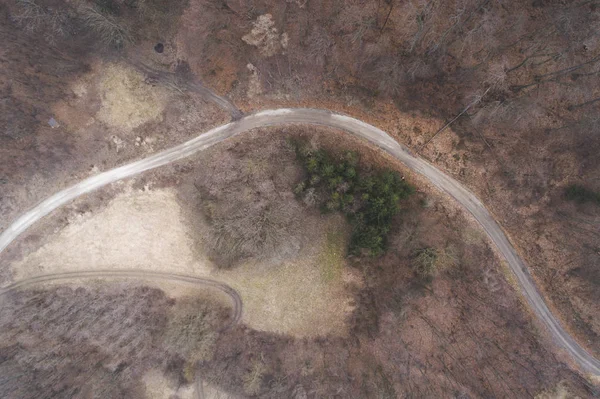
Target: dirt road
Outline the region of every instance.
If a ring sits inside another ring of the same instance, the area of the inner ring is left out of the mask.
[[[414,171],[424,176],[439,189],[452,197],[468,210],[479,223],[504,258],[514,274],[523,294],[534,313],[547,328],[555,342],[568,353],[584,372],[600,376],[600,362],[577,343],[564,329],[548,308],[536,287],[523,260],[519,256],[500,226],[479,199],[457,181],[440,171],[423,159],[415,157],[405,148],[380,129],[356,119],[324,110],[308,109],[280,109],[258,112],[214,129],[180,145],[135,162],[99,174],[86,179],[77,184],[50,197],[22,216],[0,235],[0,253],[15,239],[31,225],[55,209],[79,196],[111,183],[172,162],[189,156],[228,138],[254,128],[293,123],[320,125],[337,128],[367,140],[386,151]]]
[[[232,316],[230,322],[225,328],[235,325],[241,320],[242,314],[242,300],[238,292],[229,286],[221,282],[209,279],[177,274],[152,271],[136,270],[97,270],[81,271],[73,272],[64,272],[41,275],[18,281],[7,286],[0,288],[0,297],[14,290],[43,282],[52,282],[56,281],[89,278],[123,278],[150,279],[154,280],[183,282],[192,284],[198,286],[213,288],[227,295],[231,299],[232,305]]]

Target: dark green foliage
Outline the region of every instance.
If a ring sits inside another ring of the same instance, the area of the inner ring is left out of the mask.
[[[364,252],[372,256],[379,256],[385,251],[387,242],[387,235],[391,227],[392,219],[400,209],[399,202],[413,193],[414,189],[399,176],[396,172],[389,170],[365,173],[359,169],[358,156],[355,152],[346,152],[338,157],[334,157],[321,149],[313,150],[301,143],[293,143],[298,157],[302,162],[308,174],[308,178],[297,185],[294,191],[298,196],[302,197],[310,190],[319,192],[318,199],[323,212],[341,211],[347,216],[353,228],[349,251],[352,255]]]
[[[595,192],[583,186],[577,184],[573,184],[568,186],[565,190],[565,196],[568,200],[575,201],[582,204],[588,202],[592,202],[600,205],[600,193]]]

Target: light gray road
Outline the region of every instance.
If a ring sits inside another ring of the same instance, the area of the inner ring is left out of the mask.
[[[386,151],[414,171],[424,176],[439,189],[452,197],[474,216],[506,261],[514,274],[524,296],[533,311],[548,330],[555,342],[569,354],[582,371],[600,377],[600,362],[577,343],[564,329],[548,308],[536,287],[525,264],[509,241],[502,229],[478,198],[457,181],[442,172],[424,160],[413,156],[408,149],[399,144],[382,130],[356,119],[324,110],[308,109],[279,109],[259,112],[214,129],[180,145],[135,162],[99,174],[86,179],[77,184],[50,197],[22,216],[0,235],[0,253],[16,238],[34,223],[60,206],[65,204],[77,197],[111,183],[172,162],[189,156],[228,138],[254,128],[294,123],[320,125],[337,128],[367,140]]]

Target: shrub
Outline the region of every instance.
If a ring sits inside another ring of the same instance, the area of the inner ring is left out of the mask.
[[[218,336],[218,329],[223,320],[223,309],[216,304],[207,301],[200,298],[183,298],[178,301],[171,311],[163,337],[164,346],[167,351],[178,355],[189,362],[208,360],[212,357],[216,340]]]
[[[571,201],[575,201],[581,204],[588,202],[592,202],[600,205],[600,193],[595,192],[583,186],[577,184],[573,184],[568,186],[565,190],[565,195],[566,199]]]
[[[264,363],[261,358],[261,360],[255,360],[252,364],[251,369],[244,375],[243,380],[244,391],[248,395],[254,396],[260,393],[265,372],[267,371],[266,367]]]
[[[296,207],[283,204],[275,204],[264,202],[241,207],[236,211],[222,214],[212,218],[213,233],[209,245],[212,253],[222,267],[232,267],[238,260],[253,257],[259,258],[270,257],[280,258],[290,251],[289,245],[291,245],[290,235],[297,220],[297,211]]]
[[[308,225],[303,220],[303,208],[289,191],[290,182],[295,181],[298,171],[293,151],[281,140],[258,140],[249,146],[244,146],[244,151],[232,155],[222,173],[198,174],[194,179],[193,185],[198,191],[197,197],[207,230],[201,234],[204,248],[208,251],[209,258],[220,268],[232,268],[249,259],[271,264],[295,257],[301,249]],[[317,193],[301,184],[292,187],[297,196],[302,197],[308,205],[317,201]],[[206,165],[221,165],[222,159],[218,151],[206,154]]]
[[[439,256],[437,250],[433,248],[425,248],[418,251],[414,261],[413,266],[415,272],[419,277],[424,278],[429,278],[433,276],[437,272],[437,268]]]

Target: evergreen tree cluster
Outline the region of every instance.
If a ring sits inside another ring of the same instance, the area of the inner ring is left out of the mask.
[[[565,197],[569,200],[577,202],[582,204],[588,202],[596,203],[600,205],[600,193],[595,192],[583,186],[575,184],[572,184],[565,189]]]
[[[413,187],[402,179],[399,174],[391,170],[369,171],[360,170],[358,162],[359,158],[357,153],[348,151],[336,158],[322,149],[312,149],[305,144],[294,143],[297,155],[309,176],[295,187],[295,193],[307,203],[319,205],[323,212],[339,211],[345,214],[353,228],[349,252],[356,255],[366,253],[371,256],[378,256],[385,252],[387,244],[387,236],[391,227],[392,219],[400,209],[400,201],[407,199],[414,191]]]

